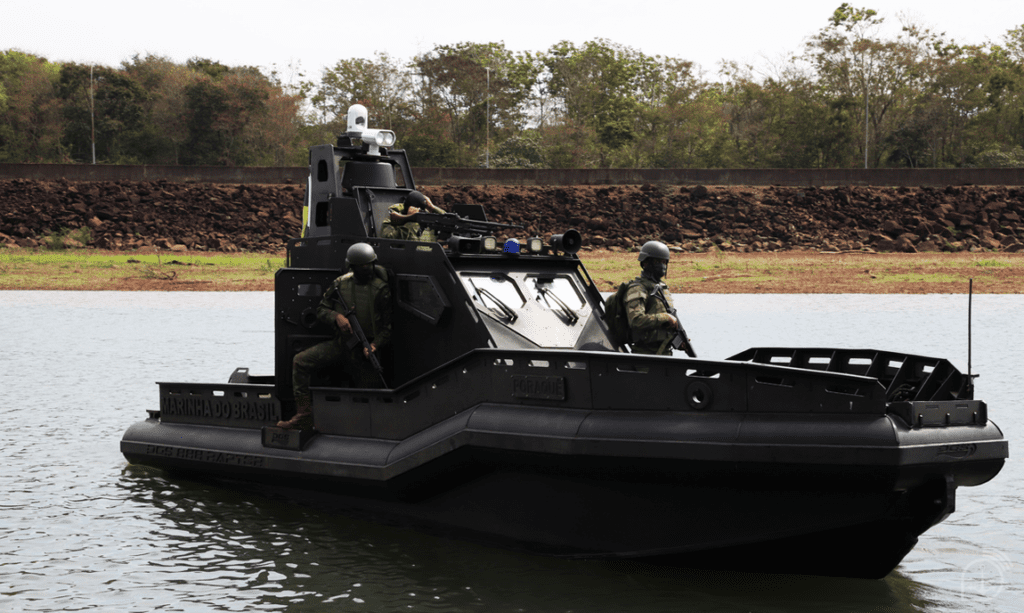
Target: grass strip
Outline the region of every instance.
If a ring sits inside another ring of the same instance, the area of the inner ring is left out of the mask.
[[[974,279],[975,293],[1024,293],[1024,254],[988,253],[876,254],[856,252],[842,253],[788,252],[738,254],[717,252],[673,254],[667,281],[675,293],[849,293],[890,294],[966,293],[969,279]],[[275,271],[286,263],[284,254],[183,252],[111,252],[88,249],[0,249],[0,290],[67,290],[272,291]],[[604,251],[580,251],[580,256],[600,289],[609,291],[640,274],[636,253]]]

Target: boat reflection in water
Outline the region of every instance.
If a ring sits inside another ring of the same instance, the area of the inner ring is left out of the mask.
[[[602,297],[576,253],[582,237],[571,229],[544,241],[525,237],[505,251],[488,232],[509,227],[489,223],[481,206],[463,205],[453,215],[424,218],[441,232],[442,243],[390,240],[377,236],[388,209],[416,188],[405,152],[387,147],[391,137],[359,132],[366,110],[350,109],[350,132],[336,144],[312,148],[303,237],[289,242],[288,265],[275,276],[275,375],[256,376],[239,367],[226,383],[160,383],[160,406],[124,434],[120,450],[130,462],[210,478],[247,481],[327,496],[340,508],[435,531],[558,556],[636,559],[689,566],[878,578],[887,575],[916,543],[918,536],[953,512],[957,487],[979,485],[996,476],[1008,454],[1008,444],[973,392],[972,380],[943,359],[866,349],[754,348],[724,360],[636,355],[613,341],[604,322]],[[395,310],[392,350],[382,356],[388,389],[356,389],[327,375],[313,389],[315,430],[281,430],[274,425],[294,412],[290,369],[295,353],[332,335],[312,316],[327,286],[344,271],[346,250],[360,241],[374,246],[380,264],[391,271]]]

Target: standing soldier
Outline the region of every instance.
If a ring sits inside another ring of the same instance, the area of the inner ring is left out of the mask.
[[[643,245],[638,257],[642,270],[641,276],[630,282],[623,301],[630,330],[631,348],[634,353],[662,355],[672,355],[671,345],[679,330],[677,318],[667,286],[662,280],[667,275],[670,253],[666,245],[657,241],[649,241]]]
[[[379,350],[389,343],[391,335],[392,313],[391,294],[384,268],[375,265],[377,257],[371,245],[357,242],[348,249],[346,257],[350,272],[334,280],[317,309],[317,319],[334,331],[335,338],[315,345],[295,355],[293,359],[292,383],[297,413],[290,420],[278,422],[280,428],[308,429],[313,426],[312,399],[309,387],[312,373],[326,366],[339,366],[352,380],[353,386],[363,388],[377,388],[382,386],[383,378],[374,365]],[[369,346],[353,341],[356,325],[361,328]]]

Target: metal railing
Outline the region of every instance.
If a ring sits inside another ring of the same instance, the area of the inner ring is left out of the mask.
[[[837,372],[798,370],[785,366],[748,362],[687,360],[629,354],[551,350],[478,349],[392,390],[313,388],[317,428],[323,432],[399,441],[481,403],[587,410],[779,413],[800,414],[885,415],[885,388],[875,378]]]

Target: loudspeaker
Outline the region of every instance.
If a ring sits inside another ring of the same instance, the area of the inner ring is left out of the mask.
[[[571,229],[559,235],[553,235],[551,241],[551,245],[554,250],[563,252],[567,254],[575,254],[582,247],[582,237],[579,231]]]

